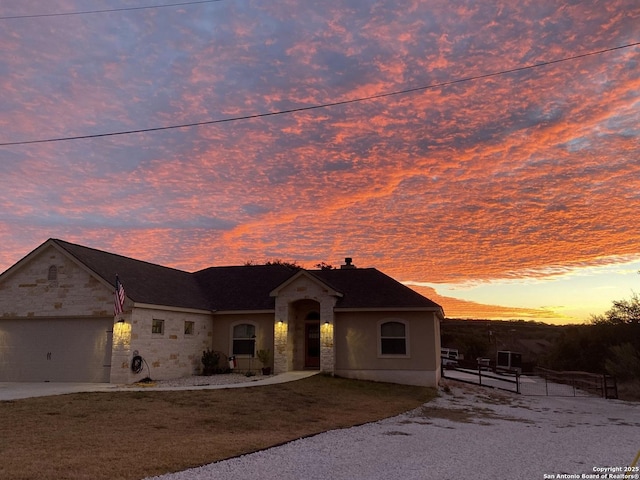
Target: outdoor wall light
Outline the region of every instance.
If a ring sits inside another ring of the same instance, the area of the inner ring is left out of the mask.
[[[118,323],[125,323],[125,320],[123,318],[119,318],[117,322]]]

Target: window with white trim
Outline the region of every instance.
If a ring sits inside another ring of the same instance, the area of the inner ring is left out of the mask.
[[[232,341],[232,355],[247,356],[254,356],[255,354],[256,326],[248,323],[243,323],[233,326]]]
[[[388,321],[380,324],[380,355],[398,355],[403,356],[407,355],[407,329],[405,323],[397,321]]]

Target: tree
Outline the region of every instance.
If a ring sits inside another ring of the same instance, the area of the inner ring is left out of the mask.
[[[302,266],[301,266],[295,261],[290,262],[279,259],[273,259],[275,260],[270,260],[265,263],[265,265],[269,266],[270,265],[277,265],[284,266],[293,270],[299,270],[303,268]]]
[[[293,270],[299,270],[304,268],[295,261],[290,262],[279,259],[275,259],[273,260],[268,260],[263,263],[260,263],[253,260],[246,261],[243,265],[246,266],[257,266],[264,265],[268,266],[277,265],[283,266]]]
[[[562,370],[582,370],[597,373],[613,373],[621,379],[639,378],[640,372],[638,365],[640,358],[640,296],[634,293],[632,297],[628,299],[614,301],[611,308],[602,315],[592,315],[591,320],[588,324],[563,327],[563,334],[556,342],[547,359],[551,368]]]
[[[315,268],[322,270],[331,270],[337,268],[332,265],[324,262],[320,262],[320,263],[314,265]]]
[[[640,298],[637,293],[634,293],[630,300],[619,300],[613,302],[613,307],[602,315],[592,315],[591,320],[593,324],[600,325],[604,324],[613,325],[636,324],[640,324]]]

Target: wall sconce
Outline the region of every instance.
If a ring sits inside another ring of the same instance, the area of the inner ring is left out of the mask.
[[[120,323],[121,324],[125,323],[125,322],[124,318],[119,318],[116,323]]]
[[[329,348],[333,347],[334,326],[330,321],[326,320],[323,323],[321,330],[321,344],[325,347]]]

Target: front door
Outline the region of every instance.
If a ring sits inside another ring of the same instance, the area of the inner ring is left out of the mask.
[[[319,322],[314,322],[312,323],[305,323],[305,368],[316,369],[320,367],[320,326]]]

